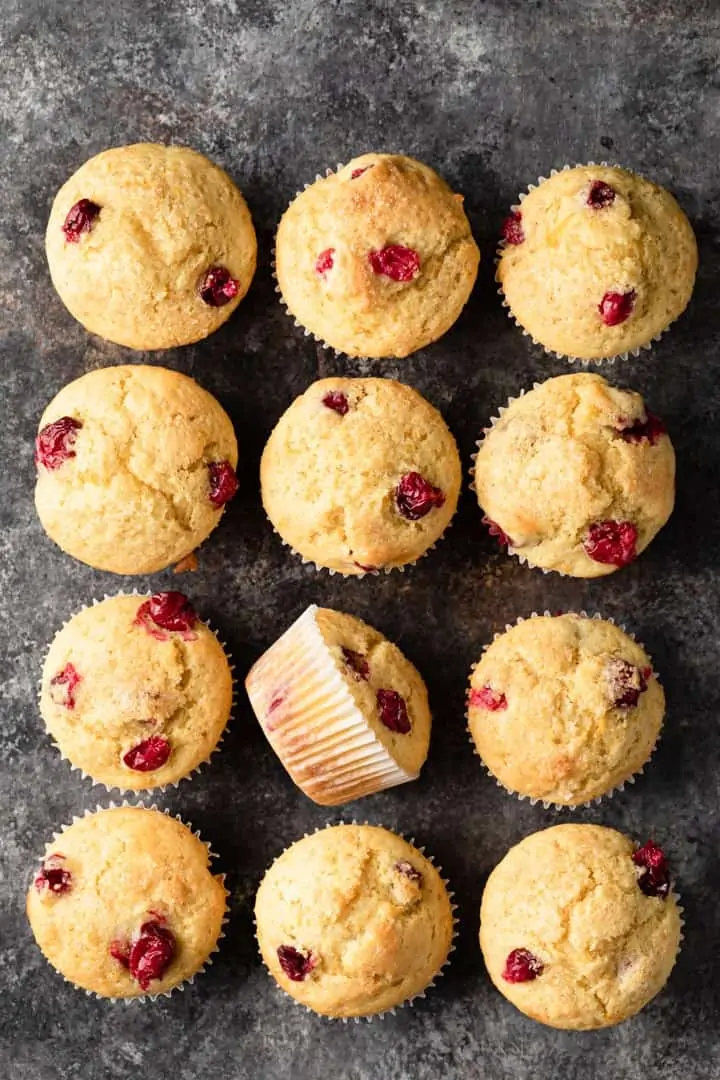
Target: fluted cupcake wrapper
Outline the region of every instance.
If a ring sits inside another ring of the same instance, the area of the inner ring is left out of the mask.
[[[524,336],[528,338],[548,355],[560,360],[583,367],[594,365],[612,364],[618,361],[625,361],[631,357],[639,357],[643,351],[651,350],[676,320],[672,320],[667,326],[648,341],[632,349],[606,357],[586,359],[558,352],[547,347],[535,338],[515,317],[505,296],[502,286],[496,275],[497,292],[501,299],[502,304],[511,320]],[[559,169],[551,169],[548,177],[540,176],[535,184],[529,184],[527,190],[518,194],[518,202],[510,207],[511,214],[520,211],[522,203],[528,194],[545,181],[561,172],[567,171],[573,168],[598,166],[618,168],[622,167],[605,161],[597,162],[591,161],[586,163],[566,164]],[[495,265],[497,266],[504,250],[507,246],[507,242],[501,238],[496,249]]]
[[[302,1011],[313,1015],[322,1021],[334,1023],[371,1023],[375,1020],[381,1020],[398,1012],[408,1006],[412,1007],[417,1001],[425,998],[428,991],[435,987],[437,979],[443,977],[450,962],[450,957],[457,947],[454,943],[458,935],[459,921],[456,914],[458,907],[454,902],[454,891],[449,888],[449,879],[442,876],[442,866],[436,865],[434,857],[426,851],[425,847],[416,845],[414,837],[406,837],[404,833],[387,830],[410,844],[433,865],[439,874],[447,892],[453,919],[453,929],[450,947],[442,965],[423,989],[392,1008],[378,1012],[360,1016],[348,1017],[335,1017],[320,1013],[298,1001],[278,984],[267,967],[257,937],[257,925],[254,917],[255,936],[262,961],[280,996],[289,1000]],[[365,825],[386,828],[374,822],[353,820],[349,822],[330,822],[314,829],[312,833],[304,833],[303,838],[331,828],[347,825]],[[297,841],[294,841],[283,850],[282,855]]]
[[[546,810],[550,809],[572,811],[599,805],[606,800],[612,799],[616,793],[624,792],[626,786],[634,784],[639,776],[643,775],[657,748],[662,734],[661,729],[643,765],[617,785],[605,792],[588,800],[576,803],[558,803],[520,793],[504,783],[494,774],[478,751],[470,729],[469,702],[472,688],[471,684],[472,676],[481,661],[476,661],[471,665],[466,694],[466,731],[473,753],[477,756],[484,771],[490,779],[507,793],[521,801],[528,801],[531,806],[540,804]],[[622,631],[645,652],[652,666],[652,659],[641,641],[613,618],[597,612],[588,613],[584,610],[578,611],[565,611],[561,613],[610,623]],[[486,652],[492,643],[515,626],[534,618],[551,617],[556,613],[545,610],[541,613],[534,611],[528,616],[519,616],[514,623],[505,624],[504,630],[495,632],[491,641],[483,646],[482,655]],[[652,670],[656,681],[661,683],[653,664]]]
[[[205,620],[200,620],[213,633],[224,652],[230,670],[232,682],[232,698],[230,712],[224,728],[215,744],[207,756],[187,774],[174,781],[164,784],[138,788],[124,788],[117,785],[108,785],[96,779],[89,773],[73,763],[46,728],[46,732],[53,746],[57,750],[61,760],[69,765],[71,771],[79,774],[83,781],[88,780],[95,786],[104,788],[108,794],[117,793],[122,796],[139,797],[149,794],[160,795],[169,789],[176,789],[182,783],[200,773],[210,762],[212,757],[219,751],[234,717],[237,704],[237,684],[235,663],[226,643],[220,639],[218,632]],[[148,597],[152,595],[134,588],[104,595],[100,601],[94,597],[90,604],[83,605],[66,618],[49,643],[44,654],[38,686],[38,706],[42,696],[42,675],[47,657],[57,634],[79,613],[113,598],[126,596]]]
[[[177,992],[182,992],[212,965],[214,956],[220,949],[219,942],[225,937],[224,928],[229,920],[229,909],[227,901],[230,894],[225,887],[225,875],[221,875],[225,894],[225,909],[218,938],[211,952],[197,971],[171,988],[159,993],[144,993],[132,996],[121,997],[104,995],[77,985],[56,968],[50,961],[45,958],[52,969],[64,982],[91,998],[116,1005],[120,1004],[131,1005],[170,997]],[[111,802],[106,805],[97,804],[94,810],[87,809],[80,815],[73,815],[71,822],[62,826],[53,833],[53,842],[57,841],[72,825],[81,820],[109,810],[124,808],[129,808],[155,811],[178,821],[203,843],[208,853],[209,861],[218,857],[212,849],[210,843],[202,838],[200,831],[195,829],[178,814],[172,814],[169,809],[159,807],[155,804],[147,805],[124,800],[118,803]],[[36,861],[35,865],[41,865],[46,856],[44,851]]]

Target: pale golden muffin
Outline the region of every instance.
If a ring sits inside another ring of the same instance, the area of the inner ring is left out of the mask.
[[[609,574],[633,561],[647,546],[670,516],[674,505],[675,455],[662,421],[647,410],[640,394],[612,387],[601,376],[582,372],[550,379],[500,409],[500,418],[486,431],[474,465],[474,487],[489,530],[529,565],[585,579]]]
[[[53,284],[70,313],[90,331],[119,344],[140,350],[164,349],[195,342],[214,332],[228,319],[249,288],[255,270],[257,246],[251,216],[241,194],[226,172],[189,148],[144,143],[107,150],[83,164],[56,194],[46,232],[46,250]]]
[[[252,708],[266,736],[293,780],[306,795],[321,805],[335,805],[416,779],[427,756],[431,724],[427,692],[420,674],[395,646],[379,632],[351,615],[311,605],[253,666],[245,681]]]
[[[97,782],[127,790],[148,790],[179,781],[203,763],[217,746],[230,716],[233,690],[231,670],[221,644],[181,592],[169,592],[152,595],[116,596],[80,611],[70,619],[54,638],[44,664],[39,709],[63,756]]]
[[[463,208],[463,202],[430,167],[405,156],[369,153],[355,159],[335,173],[313,183],[294,199],[280,221],[276,242],[276,274],[283,301],[300,324],[326,344],[351,356],[404,357],[438,339],[453,325],[469,297],[475,282],[480,255]]]
[[[388,1011],[419,995],[431,985],[451,951],[454,925],[453,910],[445,884],[434,865],[407,841],[382,828],[365,825],[338,825],[304,837],[285,851],[268,870],[258,890],[255,907],[256,932],[263,960],[280,987],[297,1001],[319,1014],[336,1018],[368,1016]]]
[[[661,730],[665,698],[645,650],[613,623],[566,613],[559,616],[537,616],[521,621],[493,640],[472,672],[468,702],[469,727],[477,752],[491,773],[511,792],[549,803],[576,806],[612,791],[640,770],[650,757]]]
[[[683,312],[691,298],[698,261],[697,245],[691,225],[673,196],[662,188],[625,169],[595,165],[562,170],[533,188],[507,222],[496,276],[514,319],[544,348],[574,358],[597,360],[633,351],[649,343]]]
[[[222,875],[210,874],[208,847],[182,823],[158,811],[136,807],[105,809],[72,822],[47,845],[45,857],[27,894],[27,915],[38,945],[52,966],[77,987],[111,999],[165,994],[203,970],[220,937],[227,901]]]
[[[283,540],[307,561],[349,575],[401,566],[416,561],[440,538],[455,513],[461,485],[461,467],[457,446],[440,413],[414,389],[390,379],[330,378],[313,383],[283,414],[269,438],[261,460],[262,503],[271,522]]]
[[[236,493],[237,442],[230,419],[217,400],[187,376],[159,367],[132,365],[94,370],[65,386],[52,401],[41,418],[36,444],[37,483],[34,502],[45,531],[65,552],[96,568],[121,574],[153,573],[183,559],[203,542],[220,521],[225,503]]]
[[[682,921],[664,852],[650,841],[641,848],[615,830],[594,825],[559,825],[528,836],[509,851],[489,876],[483,895],[480,914],[480,944],[490,978],[503,995],[528,1017],[553,1027],[580,1030],[612,1026],[636,1014],[663,988],[675,963],[682,936]]]

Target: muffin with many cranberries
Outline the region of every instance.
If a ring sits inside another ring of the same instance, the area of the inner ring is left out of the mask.
[[[251,217],[241,193],[224,171],[190,148],[152,144],[138,144],[106,150],[83,164],[60,189],[53,204],[46,233],[46,249],[53,284],[70,313],[90,331],[118,344],[141,350],[163,349],[195,342],[208,336],[225,322],[247,292],[255,270],[257,245]]]
[[[44,412],[36,440],[36,508],[46,532],[64,551],[95,568],[122,574],[152,573],[187,558],[219,523],[225,503],[236,493],[237,444],[232,423],[218,401],[191,378],[163,367],[128,365],[95,370],[64,386]]]
[[[629,564],[645,549],[670,516],[675,500],[675,457],[671,442],[661,419],[647,409],[640,394],[612,387],[599,375],[584,373],[551,378],[508,404],[485,433],[474,464],[474,488],[489,531],[528,565],[586,579],[609,574]]]
[[[438,339],[454,324],[468,299],[475,282],[480,255],[463,208],[463,202],[431,168],[406,156],[368,153],[307,187],[290,205],[279,224],[276,242],[276,275],[283,300],[298,323],[328,345],[350,356],[404,357]]]
[[[455,512],[461,485],[461,466],[456,444],[440,413],[412,388],[390,379],[332,378],[315,382],[286,410],[268,439],[261,461],[261,484],[264,509],[280,537],[306,561],[350,576],[415,562],[440,538]]]
[[[691,224],[673,196],[666,190],[636,174],[620,168],[594,165],[561,170],[531,189],[505,222],[497,278],[512,316],[529,335],[548,350],[572,358],[599,360],[637,351],[658,336],[685,310],[692,293],[698,261],[697,245]]]

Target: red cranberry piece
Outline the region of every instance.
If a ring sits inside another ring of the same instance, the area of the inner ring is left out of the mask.
[[[371,163],[370,165],[364,167],[360,167],[353,170],[351,174],[351,178],[352,180],[356,179],[362,175],[374,166]]]
[[[357,562],[352,563],[362,571],[366,573],[372,573],[382,568],[375,566],[361,564]]]
[[[71,873],[58,864],[65,858],[60,854],[52,854],[45,859],[34,881],[35,888],[39,891],[45,889],[55,894],[61,894],[70,891],[72,877]]]
[[[129,942],[116,941],[112,941],[109,949],[111,956],[121,964],[124,968],[129,968],[129,962],[130,946]]]
[[[590,558],[599,563],[613,565],[619,568],[627,565],[637,557],[636,543],[638,534],[635,525],[628,521],[617,521],[609,520],[592,524],[583,543],[583,547]]]
[[[321,252],[317,258],[315,264],[315,272],[323,276],[333,268],[334,264],[334,258],[335,248],[328,248]]]
[[[317,962],[310,951],[305,955],[292,946],[282,945],[277,948],[277,955],[282,971],[293,981],[303,981],[315,967]]]
[[[173,632],[190,632],[198,620],[198,616],[187,597],[179,591],[170,591],[155,594],[142,604],[138,610],[135,623],[144,626],[152,635],[155,628]]]
[[[611,327],[623,323],[631,314],[634,308],[636,297],[635,289],[625,293],[609,292],[604,295],[598,307],[601,318],[604,324]]]
[[[329,391],[322,399],[322,403],[329,409],[333,410],[341,416],[345,416],[349,410],[349,405],[347,397],[342,391]]]
[[[637,444],[646,438],[651,445],[655,445],[661,436],[667,432],[662,420],[648,410],[644,421],[638,420],[631,425],[619,428],[623,440]]]
[[[124,764],[131,770],[142,772],[150,772],[161,768],[167,761],[171,752],[169,740],[154,734],[128,751],[123,757]]]
[[[200,298],[209,306],[220,307],[225,305],[238,295],[240,289],[238,280],[233,279],[226,267],[216,266],[208,269],[198,288]]]
[[[369,252],[368,257],[372,270],[377,275],[384,275],[397,282],[407,282],[413,280],[420,272],[420,258],[417,252],[401,245],[394,244],[377,251]]]
[[[481,688],[471,690],[469,703],[471,707],[482,708],[493,712],[503,710],[507,708],[507,698],[504,693],[495,691],[492,687],[486,685]]]
[[[642,892],[647,896],[664,899],[668,896],[670,889],[670,869],[666,857],[661,849],[650,840],[644,846],[637,849],[632,856],[633,862],[639,869],[638,884]]]
[[[368,680],[370,669],[369,664],[364,655],[348,648],[342,647],[343,658],[346,665],[352,669],[359,679]]]
[[[76,704],[75,691],[82,679],[72,663],[67,663],[63,669],[50,680],[50,697],[54,704],[73,710]]]
[[[68,243],[78,243],[82,234],[90,232],[101,210],[100,206],[88,199],[81,199],[70,209],[62,226],[62,230]]]
[[[500,546],[513,547],[514,545],[512,540],[503,530],[499,525],[486,516],[483,515],[482,522],[487,528],[490,535],[496,538]]]
[[[601,180],[596,180],[592,182],[587,195],[586,205],[593,209],[603,209],[613,204],[616,194],[613,188]]]
[[[35,463],[49,470],[56,470],[66,461],[77,456],[72,448],[75,444],[77,431],[83,427],[82,422],[70,417],[63,417],[41,429],[36,438],[35,445]]]
[[[502,227],[502,237],[507,244],[518,245],[524,242],[525,238],[522,226],[522,215],[520,211],[513,211],[505,220]]]
[[[418,520],[425,516],[434,508],[439,508],[443,506],[445,501],[445,496],[441,489],[434,487],[420,474],[416,472],[411,472],[402,476],[395,490],[395,500],[398,511],[404,517],[410,520]]]
[[[130,947],[127,964],[131,974],[139,984],[143,991],[147,990],[151,982],[162,977],[173,959],[176,949],[175,938],[171,931],[157,922],[149,921],[141,925],[140,934]]]
[[[391,731],[401,734],[408,734],[411,730],[411,723],[409,718],[405,701],[401,695],[395,691],[382,689],[377,691],[377,700],[381,722]]]
[[[505,981],[512,983],[521,983],[534,980],[544,972],[544,964],[527,949],[518,948],[508,954],[502,976]]]
[[[234,469],[227,460],[219,462],[212,462],[208,465],[210,485],[209,499],[214,506],[221,507],[236,495],[239,485]]]
[[[641,694],[648,689],[648,679],[652,673],[650,668],[641,669],[630,663],[620,658],[611,658],[606,667],[606,677],[613,707],[620,708],[631,708],[637,706]]]
[[[423,878],[422,873],[415,868],[408,860],[402,860],[395,863],[394,869],[415,883],[422,884]]]

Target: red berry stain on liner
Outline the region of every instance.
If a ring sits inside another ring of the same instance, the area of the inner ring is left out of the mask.
[[[646,844],[635,851],[632,856],[633,863],[639,868],[638,884],[640,889],[646,896],[666,899],[670,890],[670,868],[664,852],[650,840]]]
[[[335,248],[328,248],[321,252],[317,258],[315,264],[315,272],[322,276],[329,272],[334,267],[334,258]]]
[[[199,618],[187,597],[178,591],[169,591],[155,594],[148,600],[142,603],[133,624],[141,626],[156,639],[163,641],[169,640],[169,633],[174,632],[181,633],[185,641],[196,640],[196,635],[191,631]]]
[[[502,978],[509,983],[520,983],[532,981],[543,974],[544,964],[528,950],[523,948],[518,948],[508,954],[502,974]]]
[[[522,226],[522,215],[520,211],[513,211],[505,220],[502,226],[502,237],[507,244],[516,245],[520,245],[526,240]]]
[[[586,198],[586,205],[593,209],[603,209],[609,207],[614,202],[616,195],[615,191],[611,186],[600,180],[594,180],[591,185]]]
[[[635,289],[626,293],[608,292],[603,296],[598,308],[602,322],[609,327],[620,325],[629,318],[634,309],[636,298]]]
[[[127,944],[119,941],[113,941],[110,946],[110,954],[124,967],[128,969],[143,991],[147,991],[152,981],[162,978],[173,959],[176,951],[175,937],[170,930],[158,921],[148,921],[141,925],[139,934],[133,941]]]
[[[512,540],[503,530],[500,526],[485,515],[481,519],[483,524],[487,527],[489,534],[497,539],[499,545],[509,547],[515,546]]]
[[[123,757],[124,764],[133,771],[146,772],[154,771],[162,767],[167,761],[171,752],[170,742],[161,736],[153,735],[128,751]]]
[[[50,680],[49,689],[50,697],[54,704],[61,706],[69,710],[73,710],[76,704],[75,691],[82,679],[72,663],[67,663],[63,669]]]
[[[372,269],[375,274],[385,276],[396,282],[408,282],[417,277],[420,272],[420,258],[418,253],[404,246],[395,244],[387,246],[380,250],[369,252],[368,257]]]
[[[395,490],[395,502],[399,513],[408,520],[418,520],[427,515],[432,509],[442,507],[445,502],[445,496],[442,490],[433,486],[420,474],[416,472],[411,472],[402,476]]]
[[[648,667],[640,668],[620,658],[613,658],[608,662],[606,673],[612,697],[613,708],[632,708],[637,706],[641,694],[648,689],[648,680],[652,674],[652,669]]]
[[[349,405],[347,397],[342,391],[330,391],[323,396],[322,401],[323,405],[329,409],[337,413],[341,416],[345,416],[349,410]]]
[[[486,685],[481,688],[471,690],[469,702],[470,707],[482,708],[493,712],[503,710],[507,708],[507,698],[504,693],[495,691],[491,686]]]
[[[66,461],[77,456],[72,448],[75,444],[77,431],[83,427],[81,422],[71,417],[63,417],[42,428],[36,437],[35,444],[35,463],[50,471],[57,469]]]
[[[237,296],[240,290],[239,282],[233,278],[228,270],[221,266],[215,266],[208,269],[198,287],[198,293],[202,301],[209,306],[214,307],[224,306]]]
[[[410,880],[419,884],[422,884],[423,880],[423,876],[421,872],[416,869],[408,860],[400,860],[394,864],[394,869]]]
[[[238,491],[239,485],[234,469],[228,461],[208,463],[209,479],[210,485],[209,500],[215,507],[220,508],[233,498]]]
[[[265,726],[268,731],[272,731],[282,723],[285,719],[284,711],[281,713],[277,713],[285,703],[287,697],[287,693],[284,689],[275,693],[266,709],[266,719]]]
[[[584,549],[589,558],[596,562],[621,568],[632,562],[636,557],[637,530],[634,524],[628,521],[619,521],[609,520],[592,524],[583,542]]]
[[[408,715],[406,703],[403,697],[395,691],[391,690],[379,689],[376,695],[381,722],[390,730],[399,734],[408,734],[411,730],[411,722]]]
[[[40,892],[45,889],[57,895],[67,892],[71,889],[72,874],[59,864],[65,857],[58,853],[53,853],[45,859],[34,881],[35,888]]]
[[[299,982],[304,980],[316,966],[317,960],[310,951],[304,954],[292,946],[282,945],[277,948],[277,954],[281,969],[290,980]]]
[[[82,235],[90,232],[101,210],[100,206],[92,201],[84,198],[78,201],[68,212],[62,226],[62,230],[68,243],[78,243]]]
[[[345,663],[355,674],[360,679],[367,680],[369,676],[370,668],[368,661],[364,655],[356,651],[350,649],[343,646],[342,649],[343,659]]]
[[[354,180],[358,178],[366,172],[374,167],[372,164],[366,166],[357,168],[352,171],[351,176],[351,180]]]
[[[620,425],[619,432],[625,441],[637,444],[646,438],[651,446],[656,444],[660,437],[666,433],[666,429],[662,419],[647,410],[645,420],[637,420],[631,425]]]

